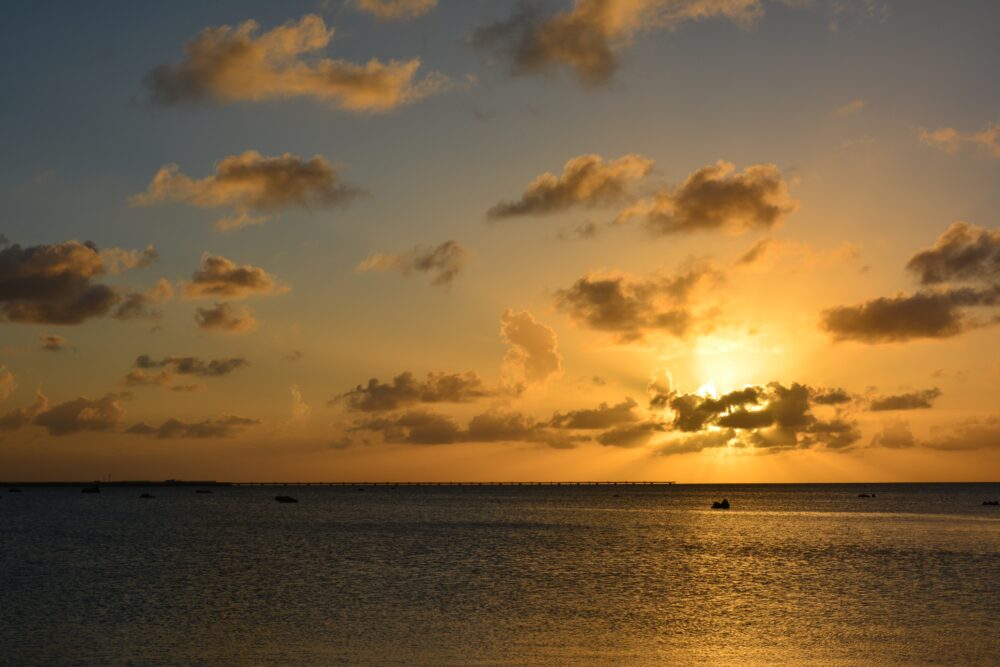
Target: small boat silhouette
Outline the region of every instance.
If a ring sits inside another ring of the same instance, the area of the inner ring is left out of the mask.
[[[22,493],[21,489],[15,488],[9,488],[8,491],[8,493]]]
[[[857,495],[860,498],[875,498],[877,494],[871,493],[873,494],[862,493]]]
[[[985,506],[1000,506],[1000,500],[994,500],[990,501],[984,501],[982,504]]]
[[[141,499],[154,499],[157,497],[153,495],[148,493],[143,493],[138,497]]]
[[[726,510],[730,509],[730,504],[728,499],[723,499],[721,502],[717,501],[712,503],[712,509],[722,509]]]
[[[210,494],[214,493],[210,490],[206,489],[197,489],[194,493],[201,494]]]
[[[280,503],[298,503],[298,500],[290,496],[284,495],[278,495],[280,496],[275,496],[275,500]]]

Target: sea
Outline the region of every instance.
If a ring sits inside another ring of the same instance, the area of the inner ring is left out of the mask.
[[[677,485],[669,486],[368,486],[211,487],[207,494],[190,487],[103,487],[98,494],[83,494],[78,487],[21,487],[21,493],[0,492],[0,665],[824,665],[1000,665],[1000,508],[982,502],[1000,499],[1000,484]],[[725,498],[732,509],[712,510],[711,503]],[[298,503],[278,503],[276,495],[292,495]]]

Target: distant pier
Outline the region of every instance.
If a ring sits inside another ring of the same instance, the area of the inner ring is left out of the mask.
[[[81,486],[128,487],[243,487],[289,486],[348,487],[397,487],[401,486],[418,487],[440,487],[475,486],[479,487],[538,486],[665,486],[676,484],[674,481],[482,481],[404,481],[400,482],[384,481],[327,481],[323,482],[283,481],[251,481],[235,482],[208,480],[133,480],[91,481],[46,481],[24,482],[0,482],[0,487]]]

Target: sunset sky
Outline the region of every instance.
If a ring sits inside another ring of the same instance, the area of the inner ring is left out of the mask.
[[[996,480],[1000,471],[1000,58],[1000,3],[861,0],[332,0],[324,2],[13,3],[0,27],[0,128],[0,479],[173,478],[241,480],[665,480],[708,482]]]

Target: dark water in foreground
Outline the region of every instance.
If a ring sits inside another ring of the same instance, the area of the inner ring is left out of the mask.
[[[371,487],[362,493],[350,488],[217,488],[212,495],[196,495],[191,488],[105,488],[100,495],[82,495],[77,488],[32,488],[0,498],[0,665],[208,665],[449,664],[1000,665],[1000,507],[982,507],[982,500],[1000,499],[1000,484],[936,485],[866,485],[611,487]],[[734,505],[729,512],[707,510],[711,500],[726,496]],[[272,497],[283,492],[298,497],[298,505],[278,505]],[[154,501],[136,498],[145,489],[159,496]]]

